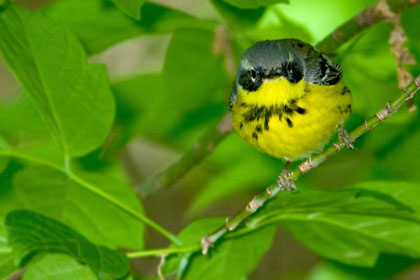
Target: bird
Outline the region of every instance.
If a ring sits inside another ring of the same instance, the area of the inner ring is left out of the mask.
[[[343,81],[343,72],[340,65],[333,63],[332,58],[319,51],[311,45],[298,39],[263,40],[256,43],[245,51],[239,63],[233,88],[229,102],[232,124],[239,135],[257,149],[276,158],[283,159],[288,163],[307,158],[324,147],[332,135],[341,128],[352,112],[352,98],[350,90]]]

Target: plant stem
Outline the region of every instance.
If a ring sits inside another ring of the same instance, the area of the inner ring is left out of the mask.
[[[203,255],[207,252],[208,248],[228,232],[232,231],[250,215],[263,205],[267,201],[274,197],[278,193],[284,189],[284,186],[278,185],[272,185],[267,188],[265,192],[258,194],[247,206],[235,216],[227,220],[225,225],[224,225],[211,234],[202,239],[202,243]],[[412,99],[420,87],[420,74],[415,80],[408,84],[408,86],[392,101],[387,103],[385,107],[377,112],[375,115],[368,119],[362,124],[349,133],[349,137],[351,141],[354,141],[361,136],[388,118],[398,110],[401,105],[407,101]],[[301,175],[318,166],[331,157],[347,147],[344,142],[338,141],[327,149],[311,158],[303,162],[297,167],[292,170],[290,179],[293,181],[298,179]]]
[[[218,144],[232,131],[232,127],[222,132],[218,131],[219,126],[227,125],[229,113],[227,113],[217,124],[209,128],[205,134],[195,143],[193,147],[182,155],[179,160],[170,165],[165,169],[154,176],[144,184],[135,189],[142,195],[150,195],[160,189],[172,186],[194,166],[201,162],[207,155],[211,153]],[[420,0],[381,0],[374,4],[368,7],[340,26],[316,45],[316,48],[325,53],[332,54],[342,45],[364,30],[377,23],[383,20],[389,20],[393,13],[397,13],[407,8],[413,7],[420,4]]]
[[[145,257],[151,256],[168,255],[178,253],[185,253],[197,251],[201,248],[197,243],[196,245],[183,247],[172,247],[160,249],[148,250],[141,251],[135,252],[131,252],[126,254],[129,259]]]
[[[11,150],[0,150],[0,156],[12,157],[24,160],[35,163],[39,165],[46,166],[61,172],[65,174],[72,180],[80,186],[84,188],[109,202],[120,209],[136,219],[144,223],[154,229],[161,234],[167,238],[176,245],[180,245],[181,243],[177,237],[144,215],[134,210],[127,205],[120,201],[116,198],[97,187],[86,181],[71,171],[56,164],[47,160],[35,157],[15,151]]]
[[[362,31],[383,20],[390,20],[395,13],[399,13],[403,10],[420,4],[420,0],[379,0],[378,2],[360,12],[352,18],[338,27],[332,33],[317,44],[317,48],[321,51],[330,54],[332,53],[340,46],[351,39]]]

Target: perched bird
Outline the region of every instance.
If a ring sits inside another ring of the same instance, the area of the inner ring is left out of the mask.
[[[308,44],[296,39],[284,39],[258,42],[247,50],[240,61],[233,91],[230,100],[230,104],[232,123],[239,135],[258,149],[274,157],[292,161],[304,158],[321,149],[327,142],[329,138],[349,116],[351,112],[352,100],[350,91],[345,85],[342,78],[342,70],[339,65],[332,63],[331,59]]]

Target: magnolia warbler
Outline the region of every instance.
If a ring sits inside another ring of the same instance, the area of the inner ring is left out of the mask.
[[[352,108],[352,100],[350,91],[345,85],[342,78],[342,68],[338,65],[333,63],[331,59],[308,44],[296,39],[281,39],[283,40],[262,41],[255,44],[246,51],[240,61],[233,91],[230,100],[230,107],[232,115],[232,124],[241,137],[253,145],[259,150],[277,158],[282,158],[288,161],[292,161],[304,158],[321,149],[325,145],[329,138],[350,115]]]

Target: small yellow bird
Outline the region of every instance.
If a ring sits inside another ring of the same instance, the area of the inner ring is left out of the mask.
[[[293,161],[308,157],[314,152],[319,151],[327,142],[329,138],[350,115],[352,99],[350,91],[345,85],[342,79],[342,70],[340,66],[332,63],[331,59],[308,44],[296,39],[284,39],[258,42],[247,50],[240,61],[235,84],[230,100],[233,126],[240,136],[253,145],[259,150],[277,158]]]

